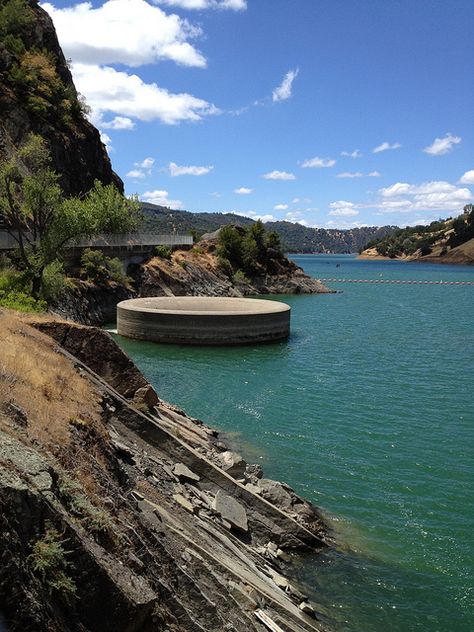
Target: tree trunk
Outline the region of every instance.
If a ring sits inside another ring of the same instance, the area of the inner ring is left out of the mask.
[[[40,297],[41,285],[42,287],[43,268],[41,270],[36,272],[35,276],[33,276],[32,283],[32,295],[35,300],[38,300]]]

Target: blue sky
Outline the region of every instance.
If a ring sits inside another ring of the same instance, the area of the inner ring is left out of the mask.
[[[474,37],[474,2],[470,0],[133,0],[112,0],[78,4],[58,0],[41,5],[52,14],[65,55],[72,60],[75,83],[92,108],[91,118],[105,136],[114,168],[125,181],[126,191],[149,201],[194,211],[231,211],[266,220],[286,219],[312,226],[344,228],[363,225],[426,223],[434,219],[461,212],[463,205],[473,201],[474,185]]]

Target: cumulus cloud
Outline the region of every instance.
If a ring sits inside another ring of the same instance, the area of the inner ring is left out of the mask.
[[[354,178],[359,178],[364,176],[365,175],[361,172],[343,172],[336,175],[337,178],[347,179]]]
[[[253,211],[240,212],[238,211],[233,211],[234,214],[244,217],[248,217],[255,220],[260,220],[264,223],[269,222],[278,221],[277,218],[270,214],[265,214],[261,215],[256,213]]]
[[[183,204],[181,200],[177,200],[169,199],[169,195],[168,191],[164,190],[155,190],[153,191],[148,191],[139,196],[142,201],[175,209],[179,209],[183,207]]]
[[[397,142],[391,144],[391,143],[385,141],[373,149],[373,153],[378,153],[383,152],[389,150],[393,150],[397,149],[401,147],[401,144]]]
[[[374,170],[376,171],[372,171],[367,174],[370,177],[380,177],[381,175],[378,171]]]
[[[135,124],[129,117],[116,116],[112,120],[108,121],[101,121],[101,129],[124,130],[131,130],[135,128]]]
[[[109,152],[113,150],[112,145],[112,141],[110,137],[107,133],[103,132],[100,135],[100,139],[102,142],[106,147]]]
[[[155,161],[154,158],[150,157],[146,157],[143,161],[139,163],[135,163],[135,165],[141,168],[146,169],[151,169]]]
[[[330,209],[329,215],[332,216],[342,217],[351,216],[355,216],[359,214],[359,211],[355,207],[357,206],[353,203],[348,201],[343,200],[339,200],[329,204]]]
[[[278,204],[273,207],[275,211],[276,210],[287,210],[288,208],[288,204]]]
[[[143,0],[107,0],[102,6],[94,8],[91,2],[83,2],[67,8],[56,8],[52,3],[45,3],[41,6],[52,16],[64,54],[76,63],[93,64],[109,64],[120,63],[132,67],[155,62],[161,59],[168,59],[185,66],[206,67],[206,61],[202,54],[187,41],[201,34],[200,30],[178,16],[166,14],[163,10]]]
[[[84,94],[92,110],[92,120],[100,126],[105,112],[111,112],[123,117],[132,117],[144,121],[159,120],[166,124],[177,124],[183,121],[199,121],[205,116],[216,114],[220,111],[214,106],[206,101],[185,93],[174,94],[154,83],[145,83],[138,75],[130,75],[122,71],[118,71],[111,67],[102,67],[94,65],[80,64],[73,64],[73,73],[76,86],[80,92]]]
[[[328,158],[324,159],[325,158],[313,157],[315,158],[305,160],[301,165],[302,168],[330,168],[336,164],[336,160]]]
[[[274,170],[272,171],[267,173],[262,176],[264,178],[270,180],[295,180],[296,178],[294,174],[289,172],[283,171]]]
[[[311,225],[307,220],[303,219],[302,212],[303,211],[296,210],[292,210],[287,213],[284,218],[284,221],[287,221],[293,223],[299,224],[306,227],[312,226]]]
[[[185,175],[201,176],[209,173],[213,168],[213,166],[180,166],[173,162],[169,162],[169,171],[171,176],[173,177]]]
[[[145,177],[145,173],[139,169],[132,169],[132,170],[127,173],[126,172],[126,177],[128,177],[134,179],[140,179]]]
[[[273,102],[277,102],[289,99],[292,95],[292,85],[299,72],[298,68],[293,70],[289,70],[285,75],[281,83],[278,87],[273,90],[272,97]]]
[[[154,0],[155,4],[160,4],[172,7],[180,8],[188,10],[196,10],[217,9],[224,10],[228,9],[236,11],[246,10],[247,4],[246,0]]]
[[[388,187],[379,190],[381,201],[379,208],[382,213],[421,211],[442,211],[455,212],[474,199],[471,192],[468,188],[461,188],[444,181],[430,181],[418,185],[398,182]]]
[[[239,195],[247,195],[251,193],[252,193],[253,190],[250,188],[245,187],[242,187],[234,189],[234,193],[238,194]]]
[[[341,152],[341,156],[345,157],[358,158],[362,157],[364,155],[357,149],[351,152],[343,151]]]
[[[432,144],[428,146],[423,149],[424,152],[430,155],[436,156],[443,155],[450,152],[456,144],[460,144],[462,140],[461,137],[454,136],[448,132],[443,138],[435,138]]]
[[[458,183],[463,184],[474,184],[474,169],[472,170],[466,171],[460,179],[459,179]]]

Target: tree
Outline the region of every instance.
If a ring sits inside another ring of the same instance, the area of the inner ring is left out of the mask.
[[[104,186],[97,180],[93,189],[82,198],[64,198],[58,182],[59,176],[51,168],[51,159],[44,140],[40,136],[31,134],[24,145],[11,159],[0,164],[0,221],[18,244],[18,265],[26,274],[31,284],[31,293],[36,299],[40,295],[44,271],[47,265],[58,259],[69,242],[84,237],[90,237],[101,232],[118,233],[127,232],[135,228],[138,220],[138,202],[126,199],[113,185]]]

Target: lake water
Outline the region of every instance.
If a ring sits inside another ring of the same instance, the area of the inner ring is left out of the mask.
[[[474,628],[474,327],[474,286],[327,284],[343,294],[276,297],[292,306],[292,335],[288,342],[261,346],[210,348],[158,345],[117,338],[165,400],[181,405],[188,413],[229,434],[248,460],[261,463],[267,476],[285,481],[325,511],[341,545],[338,550],[299,563],[298,577],[335,630],[358,632],[471,632]],[[312,276],[322,278],[474,280],[474,267],[379,261],[359,261],[351,256],[304,255],[293,258]]]

